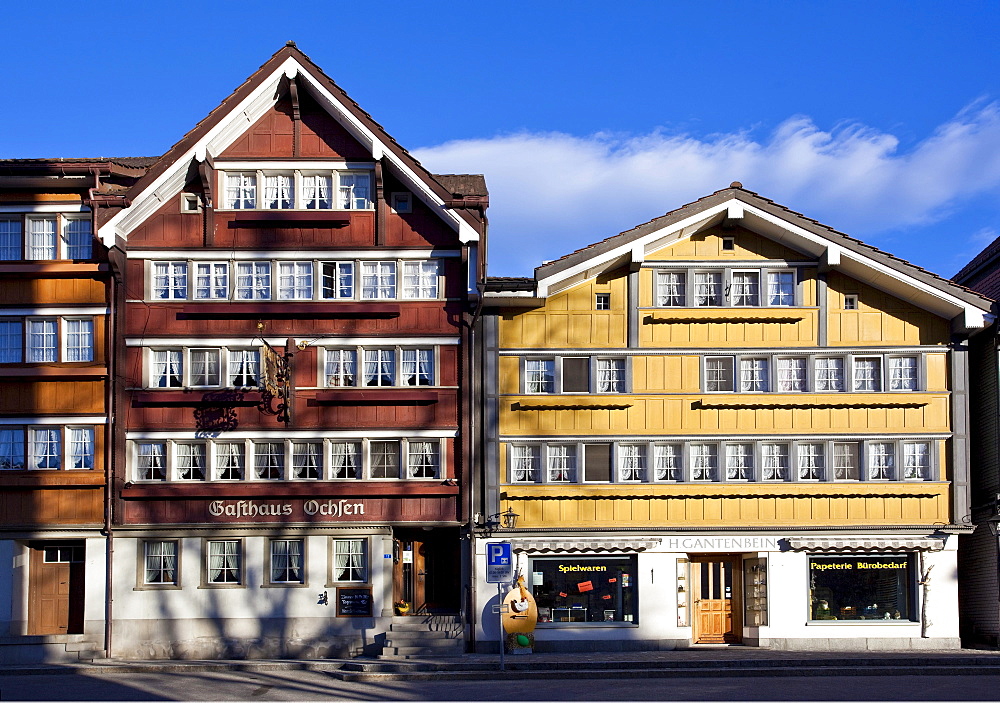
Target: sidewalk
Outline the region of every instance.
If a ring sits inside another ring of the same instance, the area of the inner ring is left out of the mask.
[[[331,659],[317,660],[100,660],[68,664],[0,666],[0,676],[13,675],[80,673],[94,675],[185,672],[306,670],[325,672],[341,680],[354,681],[483,679],[504,676],[527,678],[605,678],[609,676],[664,677],[867,675],[914,675],[944,673],[951,675],[1000,675],[1000,651],[971,649],[953,650],[820,652],[780,651],[736,646],[724,647],[706,646],[680,650],[596,653],[541,653],[505,656],[505,672],[499,671],[500,655],[471,654],[448,657]]]

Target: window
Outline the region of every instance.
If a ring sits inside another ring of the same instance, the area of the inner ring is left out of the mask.
[[[401,384],[405,386],[434,386],[434,354],[432,349],[403,349],[400,351],[401,357]]]
[[[408,461],[408,475],[412,478],[432,479],[437,477],[439,465],[439,446],[437,442],[417,441],[410,440],[407,445]]]
[[[367,581],[367,566],[366,539],[334,539],[333,568],[333,582],[348,582],[363,583]]]
[[[391,194],[391,206],[394,211],[399,214],[403,214],[412,212],[412,198],[410,193],[396,192]]]
[[[207,565],[208,585],[240,585],[242,581],[242,543],[237,540],[228,540],[224,541],[208,541],[207,558]]]
[[[266,174],[264,178],[264,192],[261,205],[265,209],[290,209],[295,207],[293,177],[289,174]]]
[[[225,208],[230,209],[253,209],[257,207],[257,175],[253,173],[226,173],[225,178]]]
[[[94,468],[94,429],[89,427],[81,428],[68,428],[69,462],[69,468],[74,469],[88,470]]]
[[[610,557],[569,555],[556,557],[536,557],[531,559],[528,569],[535,576],[530,587],[537,605],[540,622],[567,623],[588,623],[619,622],[636,623],[638,619],[638,593],[637,564],[635,555]]]
[[[143,579],[142,583],[149,585],[178,585],[178,542],[171,540],[149,540],[143,542],[144,560]]]
[[[903,478],[908,480],[913,479],[926,480],[930,479],[930,445],[926,442],[908,442],[903,444],[903,455],[904,461],[903,474]]]
[[[91,221],[84,219],[70,219],[65,221],[62,235],[63,247],[67,259],[90,259],[92,255]]]
[[[731,298],[733,306],[760,306],[760,272],[733,272],[732,277],[732,283]]]
[[[740,392],[766,392],[771,389],[769,387],[768,368],[768,360],[760,358],[742,358],[740,361]]]
[[[717,451],[717,447],[712,444],[704,444],[698,443],[691,445],[691,479],[694,481],[715,481],[718,464]]]
[[[21,363],[23,360],[23,345],[22,324],[21,320],[0,319],[0,363]]]
[[[257,479],[280,480],[284,479],[284,467],[285,461],[284,444],[275,442],[253,442],[254,455],[255,475]]]
[[[819,443],[804,443],[798,445],[798,457],[799,479],[808,481],[819,480],[823,480],[824,476],[824,463],[825,459],[824,450],[824,445]]]
[[[51,260],[57,258],[57,240],[56,236],[57,226],[57,217],[29,217],[28,222],[28,245],[26,258],[32,260]]]
[[[356,354],[355,350],[326,349],[326,385],[333,387],[347,387],[356,385]]]
[[[839,392],[844,391],[845,387],[844,378],[844,359],[840,358],[818,358],[815,362],[816,391],[823,392]]]
[[[333,206],[333,198],[332,177],[327,175],[320,175],[303,175],[302,180],[303,207],[306,209],[331,209]]]
[[[584,446],[583,465],[583,481],[588,482],[610,482],[612,478],[612,444],[589,444]]]
[[[298,583],[304,583],[303,558],[304,541],[300,539],[271,539],[270,544],[270,583],[275,584]]]
[[[400,478],[399,469],[399,441],[372,441],[369,448],[372,478]]]
[[[768,272],[768,304],[772,306],[791,306],[795,304],[795,274],[792,272]]]
[[[436,299],[438,294],[439,262],[434,260],[412,261],[403,262],[403,279],[402,298],[407,299]]]
[[[626,368],[624,359],[597,359],[597,379],[598,391],[604,393],[625,393],[626,389],[625,374]]]
[[[536,482],[539,476],[540,452],[538,446],[530,445],[508,445],[511,453],[510,464],[510,481],[515,483]]]
[[[676,272],[662,271],[657,274],[656,304],[661,307],[670,306],[684,306],[686,303],[685,292],[685,273],[681,272]]]
[[[206,457],[204,444],[193,444],[179,443],[174,446],[178,480],[206,480]]]
[[[339,199],[338,206],[343,209],[367,209],[372,207],[370,196],[370,174],[366,172],[339,172]]]
[[[695,306],[721,306],[723,303],[722,288],[722,272],[699,272],[694,275],[695,283]]]
[[[29,468],[36,469],[60,469],[62,465],[62,452],[61,447],[62,443],[61,430],[57,428],[34,428],[29,431],[29,449],[30,459]]]
[[[219,349],[190,349],[189,353],[190,359],[190,385],[196,387],[212,387],[221,385],[221,362]]]
[[[869,480],[889,480],[894,477],[895,465],[895,458],[894,445],[890,443],[877,442],[870,444],[868,449],[869,467]]]
[[[202,212],[202,204],[201,199],[197,194],[191,193],[182,193],[180,203],[181,213],[198,213]]]
[[[225,300],[229,298],[229,262],[212,262],[208,263],[195,263],[195,299],[218,299]]]
[[[658,481],[681,481],[683,478],[682,455],[682,445],[672,444],[666,445],[655,445],[654,452],[655,479]]]
[[[137,479],[145,481],[166,481],[166,463],[165,459],[166,449],[165,443],[159,442],[139,443],[137,449]]]
[[[233,387],[255,387],[259,385],[260,354],[258,350],[229,350],[229,384]]]
[[[730,444],[726,446],[726,480],[744,481],[753,479],[753,445],[749,444]]]
[[[314,297],[313,290],[313,263],[306,261],[297,262],[279,262],[279,271],[278,298],[282,300],[310,300]]]
[[[620,445],[618,454],[619,460],[619,481],[626,482],[641,482],[646,480],[646,451],[645,446],[639,445]]]
[[[271,296],[271,262],[239,262],[237,265],[236,300],[269,300]]]
[[[786,358],[777,360],[777,390],[780,392],[803,392],[807,390],[806,381],[807,367],[805,358]]]
[[[570,357],[561,359],[561,384],[563,392],[572,393],[586,393],[590,391],[590,359],[587,357]]]
[[[392,299],[396,297],[396,262],[362,262],[362,299]]]
[[[0,260],[53,260],[62,258],[75,260],[92,259],[92,231],[90,215],[32,215],[3,216],[0,220]],[[27,232],[27,239],[23,238],[23,232]]]
[[[857,443],[833,443],[834,478],[837,480],[859,480],[859,446]]]
[[[187,284],[188,266],[187,262],[153,262],[153,299],[187,299]]]
[[[734,391],[734,361],[733,357],[709,357],[705,359],[705,370],[706,392],[729,391]]]
[[[721,237],[721,251],[735,251],[735,237]]]
[[[854,370],[853,379],[853,389],[856,391],[869,392],[880,392],[882,387],[881,358],[877,357],[864,357],[860,358],[854,358],[853,364]]]
[[[525,393],[553,393],[555,389],[555,363],[553,359],[529,359],[525,361]]]
[[[322,448],[321,444],[309,442],[292,442],[292,477],[296,479],[321,479],[322,461],[321,452]]]
[[[611,310],[611,293],[597,293],[595,296],[595,310]]]
[[[56,362],[58,358],[57,327],[57,320],[43,319],[27,319],[28,348],[28,362]]]
[[[20,428],[1,427],[0,432],[0,470],[25,470],[25,430]]]
[[[844,296],[844,310],[855,310],[859,309],[858,302],[858,296],[855,294],[849,294]]]
[[[762,479],[765,481],[784,481],[788,479],[789,461],[789,456],[788,445],[784,444],[762,444]]]
[[[914,391],[918,389],[918,382],[917,357],[891,357],[889,360],[889,391]]]
[[[244,445],[236,443],[220,443],[215,445],[216,475],[217,480],[242,480],[244,476]]]
[[[68,362],[84,362],[93,361],[94,351],[94,338],[93,319],[65,319],[64,323],[65,327],[65,355],[64,360]]]
[[[363,385],[368,387],[375,386],[395,386],[395,354],[393,349],[365,349],[364,354],[364,368]]]
[[[12,219],[0,219],[0,259],[5,260],[18,260],[22,258],[22,226],[20,220]]]
[[[322,295],[324,299],[349,299],[354,297],[354,262],[323,262],[321,266],[322,270]]]
[[[154,350],[152,354],[153,362],[150,386],[157,388],[183,388],[183,353],[179,350]]]
[[[885,621],[914,620],[913,605],[915,601],[913,591],[915,584],[913,555],[890,555],[881,554],[870,556],[809,556],[810,620],[868,621],[872,624]]]
[[[550,445],[548,449],[548,474],[547,478],[549,482],[576,482],[576,446],[564,445]]]
[[[358,479],[362,477],[362,467],[360,459],[359,444],[355,442],[336,442],[331,444],[331,468],[330,477],[334,479]]]

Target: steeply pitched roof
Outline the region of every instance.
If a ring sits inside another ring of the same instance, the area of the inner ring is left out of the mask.
[[[423,165],[401,146],[365,111],[292,42],[288,42],[213,110],[168,150],[130,190],[128,196],[136,203],[140,202],[141,196],[156,184],[196,147],[242,105],[248,110],[246,103],[262,86],[271,84],[284,66],[287,75],[295,75],[298,70],[304,71],[320,90],[324,91],[366,131],[375,135],[380,148],[384,147],[404,169],[412,173],[436,199],[442,202],[451,199],[452,193],[427,170]],[[460,209],[445,211],[442,206],[439,213],[462,233],[465,226],[465,236],[475,238],[481,228],[481,222],[473,212]],[[106,211],[108,215],[102,215],[99,227],[120,216],[121,212]],[[258,96],[258,103],[273,101],[274,96]]]
[[[995,300],[1000,300],[1000,237],[997,237],[968,263],[954,276],[953,280]]]
[[[481,174],[434,174],[434,178],[452,194],[456,196],[486,196],[489,194],[486,186],[485,177]]]

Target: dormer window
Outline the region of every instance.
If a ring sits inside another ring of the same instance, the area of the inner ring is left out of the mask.
[[[345,171],[304,172],[299,171],[283,172],[253,171],[227,172],[223,174],[225,186],[224,209],[243,210],[304,209],[308,210],[327,209],[369,209],[373,207],[370,194],[371,173],[367,171]]]

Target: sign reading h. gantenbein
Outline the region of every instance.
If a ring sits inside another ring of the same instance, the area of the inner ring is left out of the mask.
[[[668,550],[689,551],[780,551],[779,539],[774,537],[748,536],[701,536],[697,537],[665,537],[662,542],[662,547]]]

